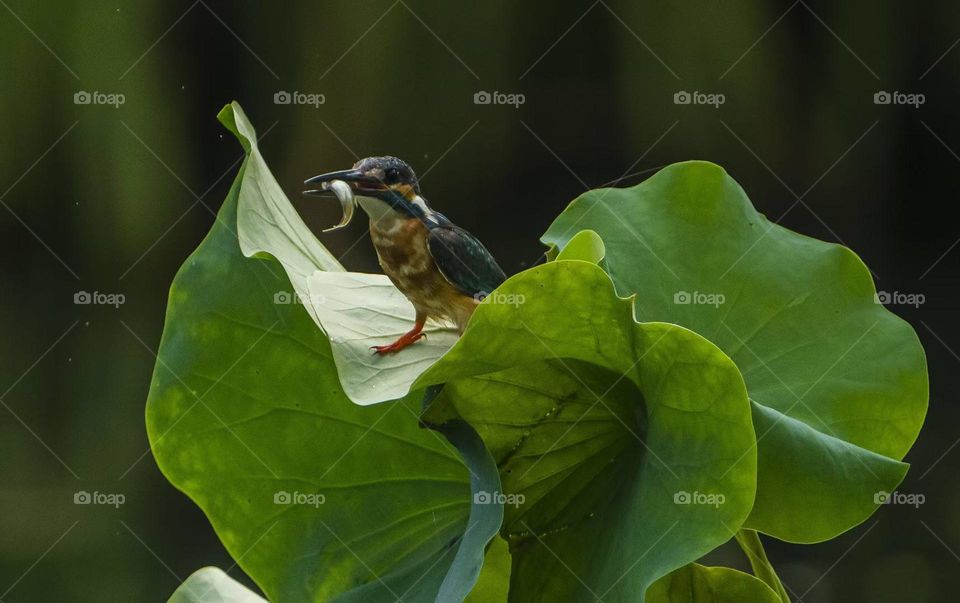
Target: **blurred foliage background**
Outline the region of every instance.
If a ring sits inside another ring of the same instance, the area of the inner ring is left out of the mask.
[[[960,228],[948,207],[957,202],[960,4],[949,2],[628,2],[624,1],[447,3],[407,0],[375,2],[131,1],[108,2],[0,0],[0,228],[3,334],[0,353],[0,601],[165,600],[183,578],[204,564],[234,567],[201,512],[163,479],[147,449],[143,409],[164,317],[167,288],[179,266],[205,235],[236,171],[242,150],[214,119],[224,102],[239,99],[262,135],[261,148],[288,194],[316,231],[339,220],[338,204],[299,198],[305,176],[350,166],[359,155],[395,154],[412,162],[433,205],[482,238],[510,274],[536,263],[543,250],[537,237],[566,204],[586,189],[604,184],[632,185],[667,163],[694,158],[717,161],[739,180],[760,210],[794,230],[851,246],[874,271],[880,291],[923,294],[923,305],[891,307],[915,326],[928,351],[933,395],[926,427],[907,460],[914,465],[900,492],[925,494],[923,506],[884,506],[866,523],[831,542],[807,547],[770,541],[768,551],[790,591],[805,601],[941,601],[960,587],[960,493],[957,406],[960,325],[956,309]],[[352,270],[378,270],[362,219],[347,230],[320,237]],[[923,93],[921,107],[874,104],[877,91]],[[521,106],[474,105],[474,94],[481,91],[524,94]],[[73,504],[77,491],[123,494],[120,507]],[[674,104],[679,91],[724,94],[721,107]],[[120,307],[74,304],[79,291],[123,294]],[[323,105],[276,104],[273,97],[280,91],[325,95]],[[123,94],[122,105],[75,104],[75,93]],[[709,560],[745,568],[740,552],[728,545]]]

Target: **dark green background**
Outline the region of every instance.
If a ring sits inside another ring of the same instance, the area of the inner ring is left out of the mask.
[[[358,155],[396,154],[415,165],[430,203],[483,239],[510,274],[539,261],[538,236],[565,205],[585,189],[618,180],[628,186],[669,162],[695,158],[717,161],[742,183],[761,212],[800,232],[851,246],[874,271],[880,291],[924,294],[924,305],[891,308],[914,324],[929,353],[932,393],[928,422],[908,460],[914,466],[900,491],[926,495],[922,507],[884,507],[863,525],[829,543],[804,547],[771,542],[767,549],[790,591],[805,601],[943,601],[960,586],[960,541],[956,390],[960,347],[957,201],[960,140],[956,109],[960,100],[960,5],[950,2],[524,2],[164,2],[0,1],[0,237],[2,337],[0,353],[0,601],[163,600],[188,573],[206,564],[233,566],[200,511],[164,481],[147,450],[143,409],[162,326],[167,289],[177,269],[207,231],[233,177],[242,150],[214,119],[224,102],[239,100],[263,136],[261,148],[284,188],[316,231],[340,219],[336,203],[299,198],[304,177],[351,165]],[[351,270],[375,271],[377,266],[361,219],[347,230],[320,237]],[[924,93],[921,108],[874,105],[873,94],[880,90]],[[727,101],[719,108],[673,104],[679,90],[723,93]],[[78,490],[124,494],[121,508],[72,504]],[[327,102],[319,107],[274,104],[276,91],[323,93]],[[473,104],[479,90],[525,94],[522,107]],[[80,90],[125,94],[122,107],[73,104]],[[77,291],[124,294],[120,308],[73,304]],[[739,552],[728,546],[710,560],[743,566]]]

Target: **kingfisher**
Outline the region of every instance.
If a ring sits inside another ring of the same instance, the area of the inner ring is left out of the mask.
[[[349,169],[326,173],[305,180],[306,185],[320,185],[324,188],[305,191],[306,196],[325,194],[331,182],[344,181],[369,218],[369,230],[382,270],[414,306],[416,314],[414,327],[391,344],[371,347],[379,355],[396,353],[424,337],[423,329],[428,318],[452,322],[462,334],[476,306],[507,278],[492,255],[478,239],[430,207],[422,195],[414,170],[403,160],[390,156],[362,158]]]

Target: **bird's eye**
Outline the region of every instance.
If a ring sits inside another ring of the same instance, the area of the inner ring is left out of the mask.
[[[394,168],[388,168],[384,175],[386,182],[391,183],[398,182],[400,178],[400,174],[398,169]]]

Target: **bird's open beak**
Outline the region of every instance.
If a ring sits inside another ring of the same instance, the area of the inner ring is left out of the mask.
[[[359,170],[353,169],[349,169],[325,173],[305,180],[303,184],[310,185],[321,185],[321,189],[313,189],[304,191],[303,195],[319,195],[329,192],[322,186],[326,183],[335,180],[341,180],[348,183],[357,193],[381,191],[386,190],[386,185],[378,179],[366,175]]]

